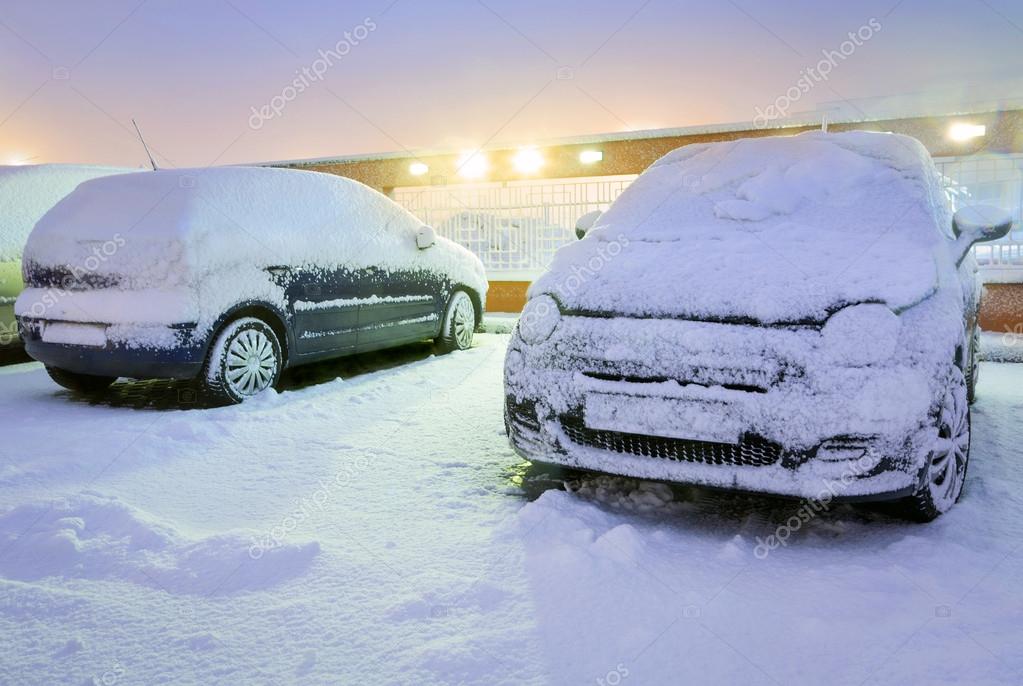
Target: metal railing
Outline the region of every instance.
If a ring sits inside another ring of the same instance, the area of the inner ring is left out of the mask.
[[[983,277],[985,272],[991,275],[1019,270],[1023,270],[1023,155],[1013,154],[983,154],[964,157],[935,159],[936,166],[944,178],[954,204],[958,206],[974,203],[993,204],[1010,210],[1014,216],[1015,224],[1008,236],[997,242],[979,245],[975,249],[975,255]]]
[[[549,263],[557,249],[575,239],[574,228],[579,217],[593,210],[606,210],[635,177],[629,176],[563,181],[543,181],[404,188],[395,189],[393,198],[442,235],[466,247],[480,257],[489,274],[500,279],[532,279],[539,275]]]

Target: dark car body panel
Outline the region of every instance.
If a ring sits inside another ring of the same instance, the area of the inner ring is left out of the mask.
[[[446,306],[455,287],[446,277],[426,271],[384,272],[374,267],[355,271],[346,270],[294,269],[281,267],[270,270],[267,278],[283,288],[287,302],[286,311],[269,302],[249,301],[239,303],[223,314],[207,334],[198,335],[195,323],[178,324],[179,345],[171,349],[152,350],[111,343],[101,348],[43,342],[40,330],[45,323],[22,316],[19,327],[28,354],[45,364],[81,374],[138,378],[192,379],[199,374],[216,333],[226,323],[241,316],[251,315],[266,319],[283,339],[288,367],[430,339],[438,337]],[[480,295],[470,292],[477,304]],[[41,275],[41,281],[48,282],[48,275]]]

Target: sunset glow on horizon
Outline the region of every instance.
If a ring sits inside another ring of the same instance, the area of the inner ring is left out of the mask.
[[[182,166],[253,162],[420,149],[455,151],[527,146],[569,136],[748,121],[774,111],[778,117],[835,110],[855,116],[891,109],[919,112],[967,111],[981,103],[1023,101],[1019,31],[992,9],[949,2],[775,3],[753,0],[732,3],[600,2],[481,2],[382,0],[348,3],[304,2],[285,5],[254,1],[141,3],[124,0],[49,5],[19,0],[0,9],[0,56],[7,68],[0,84],[0,159],[138,166],[147,162],[129,121],[136,117],[161,165]],[[1023,24],[1023,11],[1007,6],[1000,10]]]

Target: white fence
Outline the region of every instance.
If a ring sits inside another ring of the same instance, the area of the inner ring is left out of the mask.
[[[396,188],[393,198],[433,227],[438,233],[467,247],[479,256],[493,278],[503,280],[532,280],[544,269],[557,249],[574,238],[574,225],[579,216],[596,209],[605,210],[636,177],[621,176],[574,179]],[[1012,209],[1016,223],[1010,235],[997,243],[978,246],[976,253],[986,278],[1016,280],[1023,271],[1023,155],[986,154],[957,158],[936,158],[936,165],[946,179],[956,204],[984,203]]]
[[[1013,214],[1015,222],[1013,229],[1007,237],[995,243],[981,245],[974,249],[983,274],[995,280],[1000,276],[1023,271],[1023,155],[990,154],[953,158],[936,158],[935,163],[947,181],[955,204],[990,204],[1009,209]]]
[[[468,248],[480,257],[492,278],[508,280],[532,280],[545,268],[558,248],[575,239],[574,228],[578,218],[593,210],[605,210],[636,176],[619,176],[582,179],[398,188],[394,192],[394,199],[435,229],[438,233]]]

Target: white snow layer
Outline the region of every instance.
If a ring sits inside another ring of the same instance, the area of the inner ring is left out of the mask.
[[[770,137],[685,146],[666,155],[644,172],[598,221],[585,240],[567,245],[556,253],[550,271],[533,284],[530,294],[551,293],[568,309],[636,315],[674,315],[713,319],[751,318],[765,323],[823,319],[827,312],[848,303],[878,301],[898,310],[916,303],[936,288],[940,271],[954,269],[947,250],[940,250],[944,231],[951,232],[951,214],[931,158],[921,143],[907,136],[861,132],[833,133],[810,132],[791,137]]]
[[[0,262],[20,259],[27,238],[38,220],[61,199],[83,182],[98,177],[131,172],[131,169],[81,165],[45,164],[37,165],[0,166]]]
[[[265,268],[277,266],[318,269],[378,267],[385,271],[417,269],[443,272],[485,297],[487,281],[479,260],[467,250],[441,237],[433,248],[418,250],[414,233],[423,223],[385,196],[357,182],[328,174],[284,169],[225,167],[204,169],[163,170],[85,183],[45,215],[29,238],[24,261],[44,265],[85,269],[118,285],[98,295],[73,290],[45,309],[71,320],[132,324],[157,320],[167,324],[195,321],[207,327],[228,307],[246,300],[263,300],[284,308],[284,291],[269,278]],[[163,311],[147,305],[149,298],[123,297],[114,308],[101,302],[117,291],[163,291],[172,305]],[[27,313],[46,296],[46,289],[31,289],[18,298],[17,311]],[[104,258],[91,259],[98,247]]]
[[[0,546],[11,549],[0,561],[0,574],[7,578],[28,581],[59,575],[91,579],[116,579],[152,586],[170,593],[208,594],[212,591],[229,592],[262,588],[305,571],[318,549],[317,543],[283,545],[263,551],[268,564],[245,567],[256,532],[228,532],[195,540],[189,539],[118,500],[83,494],[53,502],[32,503],[17,507],[0,517]],[[216,590],[211,583],[218,577],[226,580]]]
[[[984,363],[973,421],[973,455],[962,501],[932,525],[907,524],[868,509],[834,506],[808,517],[802,503],[717,493],[611,477],[584,478],[571,492],[547,491],[531,502],[516,484],[524,463],[509,449],[502,425],[501,374],[507,336],[481,335],[474,349],[211,411],[139,411],[70,401],[35,364],[0,368],[0,415],[6,419],[0,453],[0,634],[0,681],[27,684],[137,683],[466,684],[834,684],[1017,685],[1023,667],[1021,610],[1023,470],[1016,425],[1023,402],[1023,366]],[[261,533],[243,543],[268,552],[258,559],[240,554],[245,530]]]

